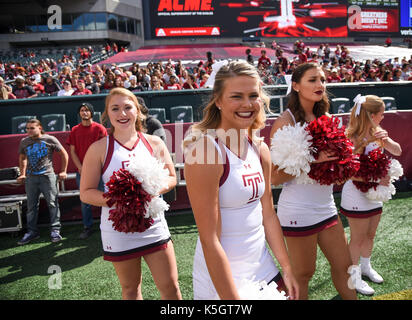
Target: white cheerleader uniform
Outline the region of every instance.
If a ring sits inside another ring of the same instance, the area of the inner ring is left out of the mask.
[[[325,229],[333,226],[337,224],[338,220],[337,210],[335,204],[333,196],[333,185],[322,185],[316,182],[312,184],[298,184],[294,178],[292,180],[284,183],[278,201],[277,213],[283,232],[284,236],[292,237],[307,236],[317,233]],[[293,120],[296,126],[295,119],[291,111],[287,109]]]
[[[115,262],[131,259],[149,254],[159,250],[165,249],[170,238],[170,234],[167,223],[163,214],[154,219],[154,224],[143,232],[135,232],[127,233],[116,231],[113,227],[113,223],[109,218],[110,207],[102,207],[101,214],[101,221],[100,225],[102,242],[104,254],[104,260]],[[105,187],[105,192],[109,191],[106,185],[114,171],[118,171],[121,168],[126,169],[132,157],[138,157],[143,153],[148,153],[152,155],[153,151],[150,145],[142,133],[138,131],[138,138],[134,146],[130,149],[124,146],[111,135],[107,136],[107,146],[105,160],[102,172],[102,177]]]
[[[213,141],[218,152],[224,161],[224,172],[220,180],[219,189],[219,199],[221,219],[221,233],[220,242],[227,256],[235,283],[238,288],[242,280],[263,281],[269,282],[274,281],[278,283],[278,287],[283,286],[283,280],[266,246],[265,234],[263,226],[262,208],[260,200],[265,190],[265,181],[258,153],[254,148],[251,141],[247,144],[247,154],[243,161],[222,143],[209,137]],[[204,256],[200,239],[198,238],[195,252],[193,270],[193,287],[195,300],[218,300],[219,296],[210,277]]]
[[[365,193],[356,188],[352,180],[348,180],[344,185],[342,191],[340,212],[344,215],[351,218],[368,218],[375,215],[381,214],[382,212],[383,203],[379,201],[374,201],[367,198]],[[376,142],[370,142],[365,148],[364,154],[369,154],[369,152],[380,147]]]

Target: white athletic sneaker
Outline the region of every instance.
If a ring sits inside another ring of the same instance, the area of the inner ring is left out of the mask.
[[[373,282],[378,284],[383,282],[383,279],[372,267],[368,268],[362,268],[361,266],[361,269],[362,275],[366,276]]]
[[[363,294],[364,295],[372,295],[375,293],[374,289],[369,286],[364,280],[360,280],[362,281],[357,281],[355,286],[355,290],[359,293]]]

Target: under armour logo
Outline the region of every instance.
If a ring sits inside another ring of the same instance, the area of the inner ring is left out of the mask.
[[[251,169],[251,165],[249,164],[244,164],[245,169]]]
[[[297,225],[297,221],[290,221],[290,224],[293,225],[293,224]]]
[[[108,250],[112,250],[111,246],[106,246],[107,251]]]

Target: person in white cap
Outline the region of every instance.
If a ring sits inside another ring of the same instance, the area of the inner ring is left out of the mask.
[[[33,98],[37,96],[37,94],[31,86],[27,85],[25,85],[25,78],[20,75],[16,77],[15,82],[16,84],[13,88],[12,92],[16,97],[17,99],[28,98]]]

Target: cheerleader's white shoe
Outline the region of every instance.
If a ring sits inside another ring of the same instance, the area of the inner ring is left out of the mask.
[[[361,280],[356,282],[355,290],[359,293],[363,294],[364,295],[372,295],[375,293],[374,289],[369,286],[364,280]]]
[[[367,268],[362,268],[362,265],[361,268],[362,275],[367,276],[372,282],[377,283],[379,284],[383,282],[383,278],[371,267]]]

